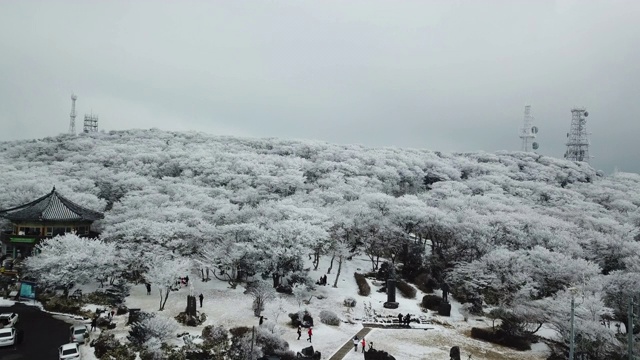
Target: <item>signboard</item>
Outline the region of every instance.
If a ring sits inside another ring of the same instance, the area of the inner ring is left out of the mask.
[[[24,238],[10,237],[10,242],[13,243],[32,243],[32,244],[36,242],[36,238]]]
[[[20,287],[19,298],[24,299],[35,300],[36,294],[36,283],[27,281],[22,281]]]

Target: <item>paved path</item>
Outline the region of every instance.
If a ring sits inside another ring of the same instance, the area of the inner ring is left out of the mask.
[[[14,346],[0,348],[0,360],[29,360],[58,359],[58,346],[69,342],[69,325],[63,321],[55,319],[49,314],[41,311],[36,306],[27,306],[21,303],[18,303],[10,307],[0,307],[0,313],[9,312],[15,312],[19,314],[19,318],[16,327],[19,331],[23,331],[24,337],[23,342]]]
[[[353,337],[351,337],[334,355],[329,358],[329,360],[341,360],[351,351],[353,351]],[[365,327],[359,331],[355,336],[361,339],[368,334],[372,329],[368,327]]]

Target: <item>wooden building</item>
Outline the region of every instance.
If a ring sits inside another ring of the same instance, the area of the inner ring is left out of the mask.
[[[97,237],[96,233],[91,232],[91,226],[94,221],[105,217],[102,213],[87,209],[61,196],[54,188],[50,193],[29,203],[8,209],[0,210],[0,216],[10,221],[13,229],[3,231],[0,235],[0,241],[2,245],[2,253],[14,257],[31,255],[35,246],[42,240],[75,231],[77,235],[85,237]]]

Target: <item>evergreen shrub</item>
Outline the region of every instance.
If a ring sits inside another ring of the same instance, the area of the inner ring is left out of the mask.
[[[442,301],[441,297],[436,295],[425,295],[422,300],[421,305],[424,308],[434,311],[439,311],[440,305]]]
[[[371,290],[369,285],[364,275],[356,272],[354,274],[359,290],[358,289],[358,294],[362,296],[369,296]]]
[[[478,328],[471,328],[471,337],[477,339],[482,340],[501,345],[521,351],[526,351],[531,350],[531,344],[526,338],[518,336],[508,334],[501,330],[493,331],[492,329]]]
[[[396,286],[398,290],[399,290],[403,297],[410,299],[414,299],[416,296],[417,292],[415,288],[411,285],[404,281],[404,280],[400,279],[399,281],[398,279]]]
[[[433,290],[437,288],[437,283],[433,277],[428,273],[425,272],[420,274],[415,278],[414,282],[417,288],[422,291],[426,293],[432,293],[435,291]]]

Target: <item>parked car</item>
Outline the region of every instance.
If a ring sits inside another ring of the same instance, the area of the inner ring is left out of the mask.
[[[18,321],[18,314],[16,313],[3,313],[1,314],[0,315],[0,326],[5,327],[10,326],[14,326]]]
[[[16,344],[17,336],[17,332],[15,328],[13,327],[5,327],[0,329],[0,346],[12,346]]]
[[[74,325],[70,326],[70,342],[73,343],[83,343],[88,340],[89,340],[89,330],[87,326],[85,325],[80,324],[78,325]]]
[[[63,345],[59,347],[59,360],[76,359],[81,359],[81,354],[77,343],[69,343]]]

